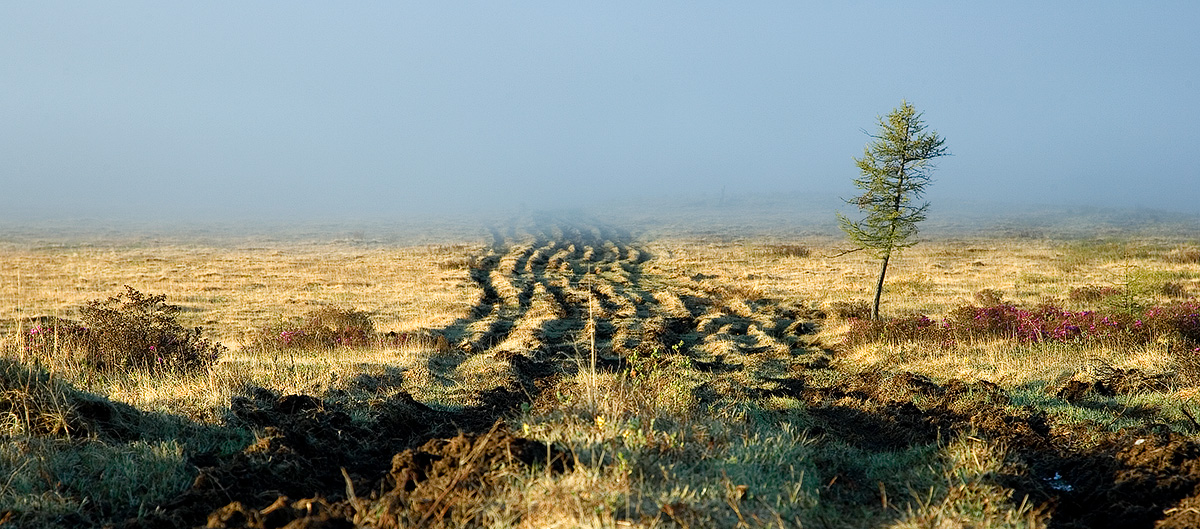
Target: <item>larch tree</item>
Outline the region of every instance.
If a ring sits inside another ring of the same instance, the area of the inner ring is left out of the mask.
[[[872,318],[878,320],[881,295],[889,262],[893,254],[899,250],[916,244],[917,224],[925,219],[929,203],[920,201],[929,182],[934,159],[949,154],[944,146],[944,140],[933,131],[926,131],[921,114],[906,100],[900,106],[878,120],[879,130],[867,145],[863,157],[854,159],[861,173],[853,182],[862,190],[862,194],[845,202],[857,206],[865,215],[860,221],[854,221],[838,213],[840,227],[858,248],[872,250],[881,261],[881,267],[874,294]]]

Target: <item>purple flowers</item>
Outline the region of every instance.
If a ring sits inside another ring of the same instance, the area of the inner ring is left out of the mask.
[[[967,305],[953,310],[941,322],[935,322],[923,315],[894,318],[880,321],[853,320],[847,339],[847,343],[863,343],[875,340],[924,340],[950,345],[961,339],[1008,338],[1022,343],[1057,342],[1110,339],[1144,341],[1166,334],[1175,334],[1192,343],[1200,343],[1200,303],[1190,300],[1149,309],[1139,317],[1126,314],[1104,314],[1088,310],[1073,312],[1048,304],[1025,308],[1006,303],[982,307]]]
[[[304,331],[298,330],[294,330],[292,331],[284,331],[280,332],[280,341],[286,346],[291,345],[297,341],[302,340],[305,335]]]
[[[369,330],[358,328],[349,328],[331,329],[323,327],[311,326],[305,329],[283,330],[278,333],[279,345],[289,348],[324,347],[363,347],[372,344],[372,334]]]
[[[27,330],[23,337],[24,347],[27,352],[42,354],[54,354],[56,350],[75,347],[85,341],[87,329],[69,320],[64,320],[56,318],[48,318],[35,324]]]

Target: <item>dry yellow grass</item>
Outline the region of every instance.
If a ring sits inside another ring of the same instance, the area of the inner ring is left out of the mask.
[[[882,310],[887,316],[918,312],[935,318],[964,303],[972,302],[975,293],[985,289],[1000,290],[1006,301],[1033,305],[1046,298],[1066,299],[1071,289],[1089,285],[1121,285],[1130,274],[1177,276],[1191,296],[1200,292],[1200,264],[1175,262],[1167,258],[1175,244],[1169,241],[1131,242],[1097,250],[1091,245],[1047,240],[992,239],[929,241],[905,250],[889,265]],[[879,271],[879,261],[866,251],[837,255],[849,247],[840,239],[816,238],[786,243],[806,245],[811,251],[806,257],[772,256],[770,250],[779,242],[741,241],[718,243],[694,240],[659,240],[648,245],[657,258],[653,264],[665,271],[709,275],[703,281],[715,284],[735,284],[779,299],[798,299],[824,308],[837,301],[870,299]]]
[[[466,314],[480,296],[480,289],[468,278],[469,260],[481,247],[472,244],[428,245],[405,247],[364,247],[347,244],[270,243],[244,247],[213,245],[123,245],[115,244],[77,247],[0,247],[0,325],[7,327],[9,340],[22,320],[44,315],[73,318],[87,301],[115,296],[126,284],[145,293],[167,295],[167,303],[183,307],[178,320],[186,326],[202,326],[206,336],[226,344],[231,350],[208,374],[170,380],[139,374],[93,380],[83,372],[65,373],[83,387],[142,409],[183,414],[199,420],[212,420],[237,392],[250,385],[287,393],[322,394],[331,389],[354,390],[361,376],[374,377],[405,370],[403,388],[432,402],[455,402],[452,388],[426,384],[429,358],[439,352],[416,347],[279,355],[253,355],[240,350],[250,333],[271,323],[292,319],[325,305],[371,312],[374,327],[382,332],[444,327]],[[379,391],[399,391],[399,382]],[[70,371],[67,367],[51,365],[51,370]]]
[[[187,246],[177,245],[142,247],[0,248],[0,322],[43,315],[70,317],[87,301],[115,295],[127,284],[145,293],[166,294],[168,302],[185,308],[179,319],[188,326],[203,326],[213,337],[234,347],[247,333],[268,323],[298,316],[322,305],[335,305],[372,312],[374,326],[381,331],[442,327],[464,314],[479,296],[478,288],[467,277],[467,259],[480,248],[469,244],[366,248],[343,244],[278,244],[255,247]]]
[[[1095,302],[1071,301],[1070,291],[1090,285],[1137,289],[1143,303],[1163,303],[1200,292],[1200,264],[1175,258],[1180,244],[1166,240],[1112,242],[999,239],[951,239],[926,242],[903,251],[889,266],[882,308],[884,316],[920,313],[937,319],[958,306],[976,302],[975,293],[994,289],[1008,302],[1031,306],[1047,300],[1074,310],[1096,309]],[[754,241],[712,242],[700,240],[658,240],[647,245],[657,258],[650,265],[665,275],[689,275],[709,289],[732,288],[740,294],[787,300],[826,310],[842,302],[871,300],[880,262],[866,251],[839,255],[848,246],[839,239],[814,238],[800,241]],[[1050,345],[1023,345],[1002,341],[964,344],[947,351],[920,344],[876,344],[839,351],[838,359],[843,365],[866,369],[887,369],[917,372],[941,378],[983,379],[1008,385],[1050,380],[1102,364],[1162,372],[1174,368],[1166,344],[1149,344],[1132,349],[1117,346],[1069,347]],[[840,343],[848,327],[848,322],[831,317],[817,338],[828,347]],[[786,255],[795,244],[810,248],[807,256]],[[1176,284],[1176,291],[1162,288],[1167,282]]]
[[[482,292],[468,276],[469,262],[483,247],[477,244],[371,247],[342,243],[269,243],[252,246],[176,245],[123,245],[23,247],[11,245],[0,249],[0,323],[41,315],[73,316],[82,303],[116,294],[123,285],[168,296],[168,302],[183,306],[182,323],[206,327],[206,332],[235,350],[224,361],[252,365],[246,375],[263,385],[273,376],[280,389],[313,389],[330,383],[304,379],[305,368],[326,377],[371,365],[407,366],[414,380],[434,380],[436,375],[426,375],[429,352],[372,353],[372,357],[307,359],[308,368],[288,367],[298,380],[279,381],[278,359],[251,358],[236,351],[249,332],[327,304],[369,311],[378,331],[442,328],[465,316]],[[1169,241],[1135,241],[1108,243],[1002,239],[948,239],[923,243],[904,251],[889,269],[883,305],[884,314],[922,313],[938,318],[986,289],[997,291],[1008,301],[1028,305],[1052,298],[1070,308],[1093,308],[1066,299],[1072,289],[1088,285],[1127,286],[1133,282],[1154,283],[1143,290],[1158,303],[1171,299],[1161,288],[1165,277],[1177,286],[1175,297],[1200,293],[1200,264],[1173,259],[1178,245]],[[811,238],[785,241],[745,240],[726,242],[663,238],[643,245],[654,258],[646,264],[644,282],[654,286],[653,296],[696,288],[734,299],[772,298],[823,310],[842,302],[870,299],[879,261],[865,251],[837,255],[847,245],[837,238]],[[1152,344],[1134,351],[1101,348],[1085,353],[999,343],[967,344],[952,351],[880,344],[840,352],[841,361],[862,366],[880,366],[973,379],[1015,382],[1051,378],[1099,359],[1119,367],[1170,368],[1165,350]],[[831,318],[816,338],[827,347],[840,341],[846,322]],[[533,312],[541,315],[521,323],[535,326],[555,314],[538,309],[546,292],[536,291]],[[505,347],[520,349],[531,333],[523,327],[510,335]],[[515,296],[506,282],[496,281],[502,295]],[[154,394],[143,387],[130,391],[131,396]],[[691,278],[686,288],[679,288],[678,278]],[[205,393],[219,399],[226,392]]]
[[[514,356],[570,362],[570,353],[544,347],[576,344],[576,365],[525,407],[506,416],[525,436],[568,447],[577,466],[565,474],[512,472],[490,517],[500,526],[656,526],[667,523],[737,527],[748,525],[782,526],[822,505],[821,490],[830,489],[839,474],[821,475],[832,460],[890,482],[893,514],[884,498],[875,519],[895,522],[897,527],[938,525],[976,516],[988,527],[1037,526],[1036,513],[987,479],[1004,459],[1001,444],[974,444],[971,437],[872,454],[803,431],[813,419],[796,396],[732,399],[809,369],[806,357],[835,347],[834,367],[844,371],[881,370],[1000,382],[1019,396],[1038,393],[1024,386],[1086,371],[1094,363],[1159,372],[1172,369],[1165,345],[1029,345],[997,340],[942,349],[922,344],[875,343],[853,348],[838,347],[848,323],[835,317],[819,321],[821,331],[811,335],[807,311],[870,298],[879,263],[865,251],[833,257],[845,244],[835,239],[720,241],[663,238],[625,247],[599,237],[579,254],[614,253],[612,259],[591,261],[545,241],[518,244],[471,277],[471,263],[487,249],[481,245],[374,247],[337,243],[275,243],[248,247],[174,244],[77,247],[0,247],[0,323],[41,315],[72,317],[85,301],[112,296],[125,284],[185,307],[181,323],[201,326],[232,349],[207,372],[165,377],[133,373],[84,380],[85,374],[60,373],[68,382],[144,410],[179,415],[207,424],[221,424],[233,398],[257,387],[283,394],[315,395],[364,415],[402,390],[426,405],[450,409],[478,404],[481,389],[514,388]],[[960,239],[928,242],[903,252],[889,272],[884,314],[924,313],[937,318],[987,288],[1020,305],[1067,297],[1073,287],[1141,284],[1146,303],[1198,292],[1200,264],[1170,259],[1173,243],[1166,241],[1103,245],[1030,240]],[[330,305],[369,311],[378,331],[455,328],[453,343],[261,352],[240,346],[248,332]],[[631,345],[672,320],[684,320],[691,344],[688,358],[672,358],[667,341],[638,349]],[[611,329],[599,343],[605,357],[624,355],[625,367],[591,373],[587,334],[599,321]],[[931,480],[941,488],[899,512],[904,486]],[[487,302],[481,282],[496,294]],[[1073,309],[1094,302],[1064,302]],[[1169,281],[1176,290],[1154,289]]]

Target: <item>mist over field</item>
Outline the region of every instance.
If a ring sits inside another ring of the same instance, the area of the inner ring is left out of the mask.
[[[188,6],[122,2],[99,4],[35,3],[0,6],[0,226],[152,230],[172,226],[230,226],[253,230],[274,226],[354,224],[487,221],[533,211],[570,210],[631,221],[786,226],[828,230],[843,198],[854,195],[855,162],[880,116],[908,99],[954,155],[940,160],[927,199],[933,204],[931,224],[979,226],[978,216],[1028,217],[1027,211],[1123,210],[1117,216],[1200,215],[1200,160],[1191,154],[1200,115],[1197,87],[1200,44],[1194,31],[1200,7],[1175,1],[1150,9],[1123,3],[893,6],[859,3],[812,7],[785,3],[727,6],[676,3],[530,6],[483,3],[338,6],[216,3]]]
[[[1200,2],[1055,2],[481,2],[48,2],[0,2],[0,525],[7,527],[716,527],[974,527],[987,529],[1083,527],[1200,527],[1200,96]]]

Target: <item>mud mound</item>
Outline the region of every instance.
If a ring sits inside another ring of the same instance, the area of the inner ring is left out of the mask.
[[[1089,398],[1114,396],[1156,391],[1160,392],[1171,391],[1174,376],[1165,374],[1149,374],[1137,369],[1122,369],[1101,365],[1093,376],[1067,378],[1051,384],[1044,389],[1045,393],[1073,403]]]
[[[950,430],[956,424],[961,422],[961,418],[952,414],[924,411],[910,403],[904,403],[872,407],[866,409],[850,406],[829,405],[815,408],[810,411],[811,415],[820,420],[821,426],[812,429],[812,433],[838,439],[854,446],[875,451],[893,451],[916,445],[936,442],[943,434],[942,429]]]
[[[1200,526],[1200,495],[1194,495],[1187,498],[1162,513],[1165,515],[1154,527],[1161,529],[1192,529]]]
[[[1137,369],[1129,369],[1109,368],[1103,370],[1099,377],[1099,381],[1112,390],[1116,394],[1128,394],[1152,391],[1170,391],[1174,381],[1174,375],[1164,374],[1149,374]]]
[[[319,498],[338,496],[345,492],[347,475],[354,481],[365,484],[386,473],[391,455],[455,428],[443,414],[418,403],[405,392],[375,406],[375,415],[370,421],[356,422],[339,404],[307,395],[280,395],[261,388],[253,388],[231,400],[231,422],[255,431],[256,441],[232,457],[198,456],[191,461],[198,469],[198,476],[188,490],[153,514],[128,522],[127,527],[185,527],[202,525],[206,519],[220,527],[283,527],[274,522],[283,517],[290,521],[298,518],[289,509],[301,509],[306,517],[323,504]],[[300,506],[276,504],[279,497],[314,498]],[[319,520],[315,518],[303,523],[316,524]],[[320,525],[301,525],[298,527],[324,527]]]
[[[562,451],[539,442],[510,435],[502,423],[497,423],[485,434],[460,434],[452,438],[429,440],[419,448],[406,450],[393,456],[390,470],[366,496],[360,496],[349,473],[343,473],[346,500],[331,502],[319,496],[293,502],[283,495],[263,509],[249,508],[241,502],[232,502],[210,513],[207,518],[207,527],[217,529],[249,528],[258,529],[283,527],[330,528],[367,526],[381,528],[470,526],[481,524],[481,507],[498,503],[496,492],[513,473],[525,473],[527,468],[539,465],[551,472],[561,472],[570,468],[571,462]]]
[[[1044,391],[1047,394],[1066,401],[1070,403],[1076,403],[1086,398],[1093,397],[1110,397],[1116,394],[1105,382],[1099,380],[1091,381],[1084,381],[1071,379],[1065,381],[1060,384],[1052,384],[1047,386]]]
[[[1014,452],[1004,474],[996,479],[1033,500],[1054,506],[1050,526],[1062,528],[1103,527],[1195,527],[1196,513],[1190,510],[1200,496],[1200,447],[1193,441],[1176,435],[1139,437],[1128,433],[1112,435],[1101,447],[1091,451],[1047,450]]]
[[[523,392],[529,395],[536,395],[552,384],[554,379],[563,371],[551,362],[533,360],[525,355],[502,350],[496,357],[497,360],[509,362],[515,379]]]
[[[445,428],[446,416],[414,400],[409,394],[401,392],[378,406],[377,414],[370,422],[356,422],[337,404],[306,395],[277,395],[257,387],[248,396],[232,398],[231,413],[257,432],[258,440],[242,452],[252,464],[271,467],[271,473],[281,478],[292,487],[291,495],[298,497],[320,491],[340,489],[342,483],[341,468],[347,468],[354,472],[371,472],[380,468],[378,461],[385,460],[389,454],[422,441],[439,432],[438,428]]]
[[[352,510],[348,512],[346,504],[331,504],[323,498],[304,499],[293,502],[282,496],[269,506],[260,510],[249,508],[239,502],[233,502],[209,514],[206,528],[285,529],[349,529],[354,527]]]
[[[1200,443],[1177,434],[1127,430],[1112,433],[1101,424],[1057,422],[1038,410],[1012,406],[1004,390],[985,382],[966,383],[954,380],[940,385],[920,375],[863,373],[828,387],[805,387],[802,393],[817,424],[811,431],[872,451],[888,451],[937,442],[954,434],[964,433],[1000,442],[1009,451],[1003,470],[990,478],[998,484],[1014,490],[1014,498],[1025,498],[1051,513],[1050,528],[1111,527],[1198,527],[1200,499]],[[1115,376],[1090,382],[1070,381],[1047,390],[1069,400],[1095,395],[1113,395],[1120,379]],[[1139,381],[1140,375],[1120,374]],[[1140,382],[1128,387],[1144,388]]]
[[[1045,446],[1050,431],[1044,415],[1010,407],[1007,395],[995,385],[984,381],[968,383],[955,380],[942,386],[923,376],[911,373],[885,374],[871,372],[851,376],[844,384],[822,388],[806,388],[802,396],[810,405],[809,413],[820,420],[814,433],[822,433],[859,447],[877,451],[897,450],[920,444],[928,444],[958,433],[983,433],[994,439],[1019,446]]]
[[[482,522],[478,516],[478,506],[496,502],[495,491],[511,473],[524,473],[524,468],[539,465],[551,472],[562,472],[572,467],[572,461],[560,450],[537,441],[512,436],[499,422],[491,431],[480,435],[459,435],[453,438],[431,440],[416,450],[408,450],[395,456],[383,487],[388,492],[364,504],[367,517],[360,517],[357,521],[371,520],[376,527],[407,527],[413,524],[439,526],[447,522],[456,527]]]

